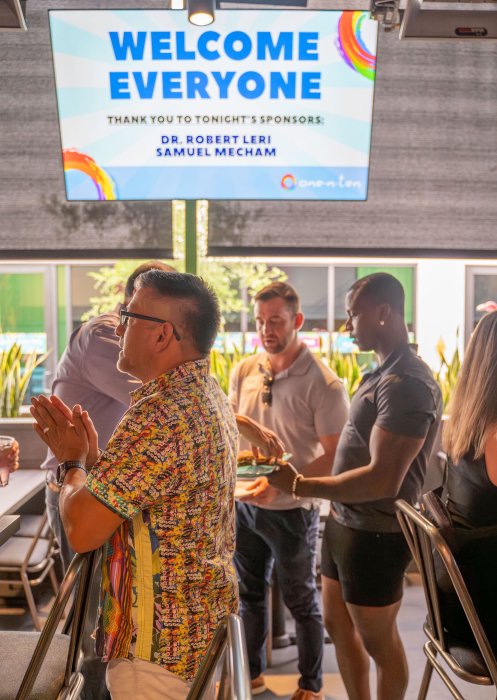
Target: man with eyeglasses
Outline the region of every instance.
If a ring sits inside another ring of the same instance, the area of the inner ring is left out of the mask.
[[[254,311],[257,332],[265,352],[251,356],[237,365],[231,377],[229,397],[235,412],[254,420],[277,434],[292,457],[292,464],[307,475],[329,476],[339,437],[348,417],[348,396],[337,376],[299,340],[298,333],[304,322],[297,291],[288,284],[277,282],[266,287],[256,295]],[[284,601],[295,619],[300,673],[299,687],[291,700],[322,700],[323,626],[315,579],[315,567],[319,521],[319,507],[314,499],[294,499],[275,490],[264,477],[253,483],[252,495],[237,502],[237,540],[235,562],[239,578],[241,614],[245,624],[253,695],[266,691],[263,673],[265,666],[264,650],[269,628],[267,598],[272,569],[274,565]],[[241,448],[247,447],[242,439]]]
[[[91,319],[73,332],[58,365],[51,393],[71,407],[77,404],[90,413],[99,436],[100,445],[104,448],[130,403],[130,393],[139,387],[139,382],[128,374],[119,371],[117,367],[120,349],[116,330],[120,322],[119,313],[123,305],[119,303],[113,310]],[[106,665],[95,655],[94,642],[90,635],[93,631],[92,622],[97,610],[100,582],[95,575],[88,618],[88,626],[83,639],[83,648],[85,659],[82,672],[85,678],[85,685],[81,696],[83,700],[104,700],[109,697],[105,682]],[[46,502],[49,522],[59,545],[64,574],[74,555],[63,526],[59,508],[60,488],[57,484],[58,461],[49,448],[47,457],[40,468],[47,471]],[[165,271],[176,271],[172,267],[159,261],[151,261],[138,266],[127,280],[124,291],[124,305],[128,305],[133,296],[135,281],[140,274],[151,269],[159,269]]]
[[[72,411],[57,398],[32,400],[37,433],[50,447],[59,461],[58,475],[63,522],[71,547],[81,553],[105,545],[102,572],[102,596],[96,633],[96,649],[107,663],[107,685],[114,700],[184,700],[218,624],[228,614],[238,611],[237,584],[233,561],[235,538],[234,491],[236,480],[237,427],[228,399],[209,372],[209,355],[221,322],[219,308],[214,291],[195,275],[150,270],[136,279],[136,291],[116,330],[120,343],[118,369],[138,379],[141,385],[132,394],[132,405],[119,424],[102,454],[98,453],[98,436],[87,413],[77,404]]]

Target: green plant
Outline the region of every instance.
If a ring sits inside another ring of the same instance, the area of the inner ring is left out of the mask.
[[[24,368],[21,367],[22,351],[21,346],[15,343],[8,349],[0,352],[0,417],[18,417],[20,408],[23,402],[33,370],[45,360],[49,353],[47,353],[39,358],[35,350],[25,355],[25,359]]]
[[[198,275],[211,285],[216,293],[223,319],[231,320],[232,316],[241,312],[244,306],[240,291],[242,287],[247,288],[248,296],[251,301],[257,292],[269,283],[276,281],[284,281],[287,275],[274,266],[270,268],[263,263],[252,263],[237,261],[222,262],[216,259],[210,259],[201,258],[198,262]],[[131,273],[144,261],[136,260],[119,260],[112,266],[101,267],[98,272],[88,272],[89,277],[93,277],[98,295],[89,299],[93,307],[82,316],[81,320],[86,322],[90,318],[114,309],[116,305],[123,300],[125,282]],[[184,262],[179,260],[164,260],[180,272],[184,271]]]
[[[212,286],[218,297],[223,323],[234,320],[244,307],[241,291],[242,287],[247,290],[248,301],[252,301],[256,293],[270,282],[287,280],[287,276],[283,271],[275,267],[269,267],[263,263],[255,263],[235,258],[230,259],[207,257],[208,217],[208,203],[204,201],[197,201],[197,239],[198,247],[197,274]],[[89,299],[93,307],[82,316],[81,320],[86,322],[90,318],[111,310],[123,300],[124,286],[128,277],[144,260],[119,260],[112,266],[101,267],[99,271],[87,273],[95,280],[95,285],[98,295]],[[173,201],[173,239],[174,259],[162,261],[172,266],[179,272],[185,272],[184,252],[185,248],[185,201]]]
[[[363,375],[363,371],[367,366],[366,364],[359,366],[357,362],[356,354],[343,354],[336,350],[332,350],[326,357],[323,353],[322,339],[320,337],[318,356],[338,377],[344,384],[347,390],[350,400],[358,388]],[[342,326],[340,332],[344,331]]]
[[[251,354],[255,353],[256,349],[251,353],[243,353],[240,349],[235,346],[233,352],[228,352],[224,344],[223,351],[214,349],[211,352],[211,373],[217,380],[225,394],[228,395],[229,391],[229,382],[231,373],[237,364],[243,359]]]
[[[327,363],[330,368],[339,378],[344,384],[347,390],[350,400],[358,388],[366,365],[358,366],[355,354],[343,354],[336,350],[333,350],[327,359]]]
[[[442,393],[444,413],[446,413],[447,408],[460,373],[461,363],[458,349],[456,349],[450,363],[445,359],[444,350],[438,348],[441,361],[441,366],[439,372],[434,372],[434,376],[440,387]]]

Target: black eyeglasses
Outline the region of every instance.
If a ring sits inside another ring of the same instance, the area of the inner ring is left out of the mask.
[[[155,322],[160,323],[171,323],[171,322],[156,318],[138,314],[133,313],[123,309],[120,309],[120,323],[122,326],[126,326],[128,318],[134,318],[146,320]],[[175,338],[179,341],[181,340],[180,336],[173,327],[173,334]]]
[[[263,383],[263,388],[261,397],[264,404],[270,406],[271,406],[272,402],[272,386],[274,382],[274,377],[270,376],[265,376]]]

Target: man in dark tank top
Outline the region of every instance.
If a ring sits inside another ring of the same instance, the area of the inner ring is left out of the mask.
[[[377,700],[402,699],[407,688],[408,672],[405,654],[395,621],[402,601],[404,573],[412,557],[395,515],[395,500],[401,497],[413,505],[420,496],[427,465],[439,430],[443,408],[441,392],[429,367],[417,355],[416,346],[410,345],[404,317],[404,291],[399,281],[385,273],[377,273],[358,280],[350,289],[346,298],[347,328],[361,351],[376,351],[381,366],[364,377],[351,403],[348,421],[340,437],[331,477],[305,479],[288,464],[270,477],[271,484],[296,497],[311,496],[332,500],[332,510],[325,529],[321,570],[326,627],[335,644],[340,671],[349,696],[363,700],[370,698],[369,676],[370,656],[375,660],[378,678]]]

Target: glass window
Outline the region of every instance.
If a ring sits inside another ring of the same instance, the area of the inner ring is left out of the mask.
[[[67,346],[67,326],[66,303],[66,275],[65,266],[59,265],[57,268],[57,312],[58,334],[58,345],[59,359]]]
[[[474,289],[473,318],[473,330],[481,318],[486,314],[485,310],[478,311],[477,307],[486,303],[487,302],[497,302],[497,271],[493,274],[484,274],[486,275],[476,274],[474,277]]]
[[[334,331],[339,331],[346,321],[345,304],[346,295],[349,289],[357,279],[357,267],[348,267],[336,266],[334,271],[335,283],[335,311],[334,315],[335,323]]]
[[[0,328],[2,333],[45,333],[45,312],[44,277],[43,273],[37,274],[17,274],[0,274]]]
[[[323,266],[317,267],[287,266],[277,265],[288,276],[287,283],[293,286],[298,292],[301,302],[302,311],[305,317],[305,321],[302,331],[327,330],[328,308],[328,266]]]
[[[83,314],[91,309],[92,305],[90,299],[99,295],[95,289],[95,280],[88,274],[91,272],[97,272],[101,269],[102,265],[90,266],[83,265],[79,266],[71,266],[71,284],[72,306],[72,332],[82,324],[81,318]]]
[[[45,276],[43,272],[22,273],[15,272],[0,274],[0,349],[4,350],[10,348],[14,342],[18,342],[25,353],[35,350],[41,355],[47,351],[47,340],[45,310]],[[51,357],[34,370],[30,379],[23,404],[29,404],[30,397],[45,393],[45,378]]]
[[[492,308],[477,310],[478,306],[491,302],[497,303],[497,267],[489,266],[483,266],[479,267],[467,266],[466,271],[466,331],[465,336],[466,346],[469,341],[472,333],[478,322],[488,310],[492,310]]]
[[[355,281],[370,274],[381,272],[385,272],[390,274],[397,278],[401,283],[404,289],[405,295],[405,315],[406,321],[409,331],[414,332],[415,318],[415,279],[414,275],[415,271],[414,267],[403,266],[399,267],[387,266],[383,267],[361,266],[356,267],[336,266],[335,271],[335,331],[338,331],[344,324],[346,319],[345,306],[345,298],[348,290]]]

